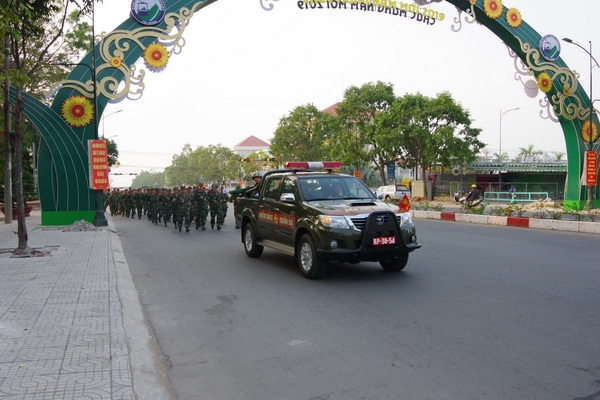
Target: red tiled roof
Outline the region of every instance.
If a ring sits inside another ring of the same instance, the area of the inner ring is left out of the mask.
[[[266,142],[258,138],[253,135],[252,135],[247,138],[242,141],[242,142],[238,143],[235,147],[270,147],[269,143]]]
[[[323,113],[327,113],[332,115],[336,117],[337,113],[336,111],[340,104],[340,102],[338,102],[322,110]]]

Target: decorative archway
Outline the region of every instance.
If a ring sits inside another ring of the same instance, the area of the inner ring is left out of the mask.
[[[132,15],[113,31],[96,37],[96,46],[74,68],[65,81],[61,82],[51,94],[55,95],[52,105],[48,107],[29,95],[24,95],[24,112],[42,136],[38,163],[43,225],[65,225],[83,219],[93,222],[98,206],[95,191],[91,189],[88,141],[97,138],[97,124],[107,104],[140,97],[143,93],[145,70],[136,71],[135,62],[142,57],[150,70],[164,68],[170,56],[178,53],[184,45],[183,34],[192,16],[198,11],[218,0],[171,0],[167,5],[161,0],[133,1]],[[597,131],[598,119],[596,115],[591,115],[590,100],[573,72],[560,57],[550,61],[543,56],[539,47],[542,36],[524,21],[517,9],[504,7],[501,0],[443,0],[455,6],[459,13],[457,22],[480,23],[499,37],[524,64],[537,81],[563,130],[568,158],[568,172],[565,187],[565,206],[580,209],[585,202],[586,194],[581,179],[584,167],[584,157],[588,141],[583,139],[587,131],[590,135]],[[306,4],[326,4],[351,9],[383,9],[392,13],[409,13],[422,18],[436,18],[433,11],[413,3],[388,0],[304,0]],[[272,10],[278,0],[258,0],[265,11]],[[63,111],[68,105],[78,103],[77,111],[70,119]],[[89,112],[89,102],[93,106],[94,118],[86,118]],[[595,136],[591,148],[597,152],[599,144]],[[594,197],[598,199],[598,186],[594,186]],[[14,90],[10,96],[10,101],[15,103]],[[422,4],[432,1],[417,1]]]

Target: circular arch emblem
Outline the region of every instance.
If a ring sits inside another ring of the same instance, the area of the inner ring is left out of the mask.
[[[133,0],[131,4],[131,16],[139,23],[147,26],[156,25],[163,21],[166,11],[166,7],[163,0]]]

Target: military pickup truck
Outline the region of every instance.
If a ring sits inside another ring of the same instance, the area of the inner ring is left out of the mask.
[[[256,193],[237,198],[234,206],[237,222],[241,228],[241,240],[248,257],[260,257],[265,246],[295,256],[300,270],[305,278],[316,279],[325,276],[329,262],[340,262],[357,263],[363,261],[377,261],[386,271],[400,271],[407,265],[409,253],[421,247],[417,242],[416,231],[408,211],[400,211],[398,206],[393,206],[380,200],[358,179],[349,175],[334,173],[332,169],[342,165],[335,162],[312,163],[290,162],[285,165],[285,169],[266,172]],[[327,171],[314,171],[324,167]]]

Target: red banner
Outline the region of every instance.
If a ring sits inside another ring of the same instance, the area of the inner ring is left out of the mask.
[[[106,190],[110,188],[108,169],[108,157],[107,144],[105,140],[89,140],[88,143],[89,165],[90,169],[90,179],[91,189],[96,190]]]
[[[598,183],[598,153],[594,151],[585,151],[585,174],[586,178],[585,181],[587,186],[596,186]]]

